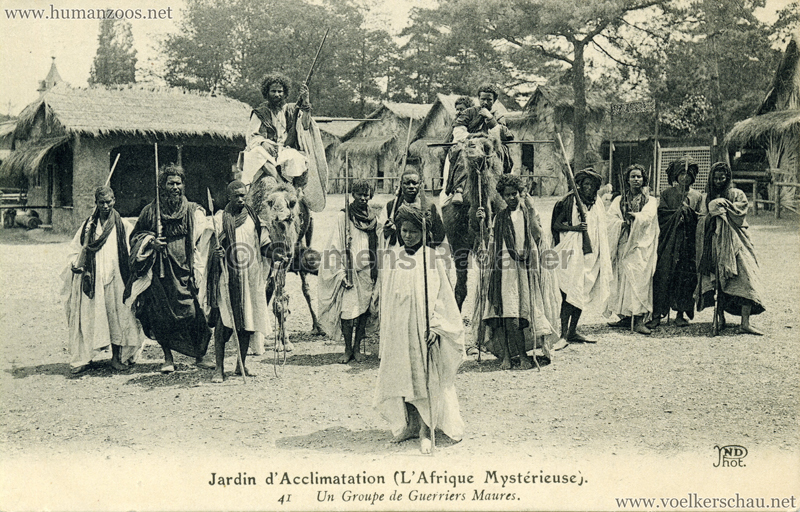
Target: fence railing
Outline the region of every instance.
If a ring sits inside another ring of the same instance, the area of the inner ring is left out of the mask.
[[[374,189],[380,193],[394,193],[400,183],[399,177],[367,177],[358,179],[374,182]],[[542,181],[546,179],[559,179],[560,176],[525,174],[518,175],[524,179],[533,179],[536,183],[536,187],[535,192],[538,197],[542,197]],[[425,190],[437,196],[443,187],[443,177],[426,178]],[[344,193],[344,177],[328,177],[328,192]],[[355,178],[351,177],[347,179],[351,181]]]

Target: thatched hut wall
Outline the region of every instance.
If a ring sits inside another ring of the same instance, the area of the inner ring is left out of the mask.
[[[344,163],[347,156],[350,179],[359,178],[373,179],[377,193],[392,193],[398,184],[398,176],[408,132],[410,118],[412,136],[422,123],[424,113],[420,115],[421,110],[427,111],[431,106],[418,105],[392,104],[392,109],[385,105],[369,116],[372,120],[363,122],[345,136],[342,143],[336,150],[336,161],[329,169],[328,191],[341,193],[344,189]]]
[[[28,205],[49,207],[38,212],[45,223],[51,223],[54,230],[71,233],[94,208],[94,188],[104,184],[117,154],[120,159],[110,183],[116,194],[117,208],[123,216],[137,216],[144,205],[155,197],[155,158],[154,143],[158,143],[159,164],[179,163],[187,172],[186,195],[191,200],[207,206],[206,188],[210,189],[218,208],[225,204],[225,185],[233,177],[232,169],[244,144],[244,128],[249,110],[246,105],[226,98],[205,96],[171,90],[125,89],[74,89],[58,85],[22,111],[14,132],[15,148],[0,168],[0,176],[24,175],[28,183]]]

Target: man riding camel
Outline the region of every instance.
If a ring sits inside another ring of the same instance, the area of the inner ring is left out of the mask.
[[[320,211],[324,208],[325,192],[322,184],[326,181],[327,171],[324,148],[318,128],[312,118],[308,87],[304,83],[300,88],[299,100],[294,103],[287,103],[290,87],[290,80],[281,73],[267,74],[262,81],[261,93],[265,101],[251,112],[246,132],[246,147],[240,158],[241,180],[247,187],[265,175],[279,183],[288,183],[294,186],[299,195],[312,211]]]
[[[467,108],[459,112],[453,124],[453,142],[458,142],[477,135],[497,137],[501,142],[513,140],[513,135],[507,127],[503,114],[497,110],[496,101],[499,95],[499,91],[494,85],[484,84],[478,90],[479,105]],[[457,164],[461,148],[458,144],[450,149],[449,158],[450,166],[444,194],[452,195],[451,201],[455,204],[463,203],[463,192],[467,177],[466,169]],[[513,165],[508,147],[501,144],[498,149],[498,156],[503,163],[503,173],[509,173]]]

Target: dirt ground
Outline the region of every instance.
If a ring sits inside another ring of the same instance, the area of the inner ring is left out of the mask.
[[[144,360],[125,373],[111,372],[108,359],[100,361],[96,369],[72,377],[68,367],[66,320],[58,291],[67,239],[47,233],[0,229],[0,314],[2,318],[0,456],[7,460],[33,454],[101,456],[109,452],[132,456],[182,452],[209,455],[277,457],[356,454],[374,458],[416,452],[419,443],[413,441],[387,448],[390,433],[371,405],[378,367],[377,338],[371,338],[365,363],[336,364],[344,346],[338,341],[306,335],[311,325],[296,275],[288,278],[292,309],[288,322],[294,349],[275,375],[270,353],[249,359],[248,365],[259,374],[245,385],[236,377],[213,386],[211,370],[197,370],[188,358],[178,355],[175,374],[158,374],[162,356],[157,344],[145,348]],[[622,451],[665,457],[695,450],[710,451],[715,444],[726,443],[798,453],[799,365],[800,246],[797,217],[779,220],[764,214],[749,219],[762,274],[767,311],[752,320],[766,335],[761,338],[736,336],[730,328],[717,338],[708,338],[711,311],[699,313],[689,328],[661,327],[650,338],[610,329],[601,317],[586,317],[582,330],[598,340],[597,345],[571,345],[540,371],[501,371],[494,357],[468,357],[456,378],[466,433],[462,443],[441,441],[438,457],[497,456],[522,453],[579,454],[587,451],[611,454]],[[343,198],[332,195],[326,212],[316,215],[315,248],[321,247]],[[547,226],[554,198],[536,200]],[[231,369],[235,355],[229,350],[227,364]],[[316,296],[316,281],[311,277],[312,296]],[[387,196],[378,196],[374,203],[385,203]]]

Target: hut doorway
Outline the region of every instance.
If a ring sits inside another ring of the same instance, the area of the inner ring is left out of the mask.
[[[115,206],[122,217],[138,217],[143,208],[155,198],[155,155],[154,146],[149,144],[119,146],[110,151],[108,167],[109,171],[118,153],[120,158],[111,180],[111,187],[115,190],[116,202]],[[159,166],[178,162],[178,151],[176,146],[158,145]]]

